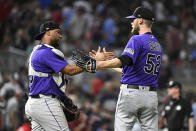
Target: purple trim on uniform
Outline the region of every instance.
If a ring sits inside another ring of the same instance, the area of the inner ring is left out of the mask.
[[[130,18],[133,19],[137,17],[133,16],[128,16],[125,18]]]
[[[129,90],[129,93],[135,92],[137,90]]]
[[[62,129],[59,123],[50,109],[50,108],[45,98],[45,102],[50,112],[54,118],[61,130],[62,130]]]

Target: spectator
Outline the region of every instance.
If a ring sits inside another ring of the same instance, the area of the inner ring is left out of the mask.
[[[192,46],[190,53],[190,58],[191,64],[192,66],[196,66],[196,45],[192,45],[191,48]]]
[[[2,105],[4,105],[13,94],[5,93],[11,89],[17,90],[28,86],[27,79],[25,72],[19,73],[19,82],[15,80],[8,81],[6,77],[11,75],[13,71],[17,71],[20,66],[16,65],[16,67],[11,69],[7,65],[15,64],[12,60],[12,55],[9,50],[10,47],[18,49],[21,52],[26,51],[27,54],[30,54],[34,45],[36,45],[39,41],[33,42],[33,37],[39,28],[40,23],[51,18],[65,26],[65,38],[61,42],[69,44],[62,44],[61,48],[64,52],[66,56],[70,56],[73,48],[78,47],[87,51],[96,48],[101,41],[103,45],[108,45],[112,48],[118,48],[119,54],[121,54],[122,50],[121,48],[123,43],[125,44],[128,40],[127,35],[129,30],[127,21],[125,21],[124,16],[127,16],[137,5],[145,5],[152,9],[156,14],[156,24],[153,29],[153,31],[161,42],[165,55],[168,55],[168,62],[163,56],[161,75],[159,79],[159,89],[165,89],[166,85],[165,84],[172,78],[183,76],[182,79],[189,84],[194,84],[195,79],[194,72],[194,67],[190,69],[188,68],[196,65],[196,51],[195,42],[196,28],[195,24],[196,8],[196,1],[192,0],[184,1],[172,0],[169,2],[165,0],[149,1],[139,1],[135,0],[115,1],[109,0],[95,1],[81,0],[83,1],[39,0],[31,1],[17,0],[0,0],[0,65],[3,79],[0,79],[0,95],[5,99]],[[84,114],[86,114],[88,119],[96,118],[96,122],[93,125],[93,129],[102,130],[113,130],[113,122],[107,119],[114,114],[101,109],[96,113],[93,111],[91,106],[97,104],[93,101],[99,99],[99,96],[104,97],[103,103],[107,103],[108,99],[105,99],[106,92],[101,90],[106,81],[109,81],[113,78],[117,78],[112,74],[111,76],[106,70],[96,73],[100,77],[95,79],[94,75],[85,74],[78,75],[73,77],[73,84],[69,93],[73,91],[73,97],[77,99],[77,103],[79,107],[83,108],[84,105],[89,107],[84,109]],[[67,34],[72,32],[70,26],[71,19],[75,16],[78,8],[80,8],[81,6],[84,10],[82,17],[78,17],[75,24],[72,28],[77,28],[73,30],[79,34],[77,40],[74,40]],[[183,75],[177,75],[175,74],[183,73],[187,74],[186,70],[189,70],[191,75],[187,78]],[[186,54],[186,59],[180,59],[180,54]],[[176,64],[181,64],[179,70],[175,69]],[[159,90],[161,93],[163,99],[166,94]],[[187,69],[182,71],[181,70],[181,66],[183,66]],[[21,56],[24,61],[27,59],[23,56]],[[174,23],[178,23],[177,29]],[[4,117],[0,116],[1,122]],[[164,39],[166,35],[168,39]],[[22,71],[26,71],[23,67]],[[99,117],[101,122],[98,121]],[[25,62],[19,62],[22,64]],[[0,112],[2,114],[2,109]]]
[[[162,61],[162,65],[160,75],[158,82],[159,88],[160,89],[162,90],[167,88],[167,84],[172,77],[173,73],[170,65],[169,64],[168,56],[167,55],[163,55]]]
[[[86,114],[82,111],[81,111],[79,119],[70,123],[69,126],[72,131],[91,131],[89,129],[88,122],[88,118]]]
[[[85,17],[85,13],[86,11],[83,7],[79,7],[76,9],[76,13],[75,14],[71,19],[69,27],[69,36],[73,43],[74,41],[74,43],[80,41],[84,35],[87,31],[87,25],[88,27],[87,23],[88,25],[87,17]]]
[[[160,76],[158,80],[158,85],[159,87],[157,91],[158,91],[157,94],[158,92],[159,101],[163,101],[163,100],[167,95],[167,89],[166,91],[167,87],[167,82],[168,84],[169,80],[171,80],[173,76],[173,72],[171,67],[169,63],[168,57],[167,55],[163,55],[162,60],[162,68],[161,66]]]
[[[20,109],[20,105],[22,100],[23,92],[18,90],[18,91],[14,92],[16,93],[13,92],[14,96],[12,96],[8,99],[7,99],[5,111],[4,118],[5,118],[4,129],[6,131],[16,131],[18,127],[19,128],[22,125],[23,121],[24,108],[24,104],[23,103],[23,108],[22,108],[23,110]],[[8,91],[7,93],[9,93]]]
[[[14,73],[16,74],[13,74],[12,80],[4,84],[0,90],[0,97],[3,97],[1,98],[5,97],[7,91],[9,90],[13,90],[15,92],[13,93],[18,92],[22,91],[22,90],[18,82],[19,78],[18,73]]]
[[[196,24],[192,24],[188,30],[187,32],[188,36],[188,40],[187,41],[189,45],[196,45]]]
[[[74,12],[72,8],[70,7],[64,7],[62,11],[63,18],[64,28],[67,33],[69,30],[70,21],[72,17],[74,14]]]
[[[168,42],[168,50],[169,58],[170,62],[177,64],[180,64],[178,63],[179,61],[179,54],[182,47],[182,41],[180,37],[180,33],[181,33],[179,29],[175,27],[170,26],[167,33],[166,34],[166,38]]]
[[[108,47],[106,48],[114,46],[113,44],[114,44],[116,40],[116,36],[115,36],[117,32],[117,29],[115,21],[118,18],[114,18],[116,17],[115,14],[116,13],[114,9],[112,8],[111,7],[108,11],[108,16],[105,20],[103,24],[103,32],[104,36],[103,39],[100,44],[101,47]]]
[[[116,104],[118,97],[111,82],[112,81],[109,81],[105,83],[104,89],[105,89],[101,95],[100,102],[102,108],[107,111],[111,113],[113,112],[114,114],[115,110]]]
[[[0,13],[1,11],[0,16],[0,21],[4,21],[5,22],[8,18],[10,13],[13,6],[13,3],[9,0],[1,0],[0,3]]]

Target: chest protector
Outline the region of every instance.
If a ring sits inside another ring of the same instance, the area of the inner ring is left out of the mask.
[[[52,74],[50,73],[38,72],[34,70],[31,62],[32,60],[33,53],[38,49],[42,47],[44,45],[38,45],[34,47],[32,53],[30,54],[29,61],[29,66],[28,75],[34,77],[34,76],[43,77],[48,77],[52,76],[53,79],[56,84],[59,88],[61,92],[65,93],[66,86],[68,82],[68,81],[65,74],[61,73],[62,72],[56,73],[52,73]],[[52,49],[50,50],[58,56],[64,59],[64,55],[60,50],[56,49],[53,47],[45,44],[45,46],[49,47],[50,48]]]

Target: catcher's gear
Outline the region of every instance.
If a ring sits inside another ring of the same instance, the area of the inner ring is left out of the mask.
[[[72,56],[72,60],[74,61],[76,65],[85,70],[88,72],[95,73],[96,71],[96,60],[91,57],[87,55],[81,51],[77,49],[74,49],[73,52]],[[91,67],[88,67],[89,66]]]
[[[70,122],[78,119],[80,115],[80,111],[79,111],[77,106],[73,104],[72,100],[71,99],[67,97],[67,99],[60,99],[62,108],[63,108],[63,111],[65,115],[68,122]]]

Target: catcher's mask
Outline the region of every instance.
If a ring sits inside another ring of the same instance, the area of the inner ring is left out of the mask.
[[[41,40],[42,36],[44,35],[46,31],[57,29],[60,29],[60,26],[56,23],[52,21],[48,21],[44,23],[40,26],[40,33],[35,36],[34,39],[37,40]]]

